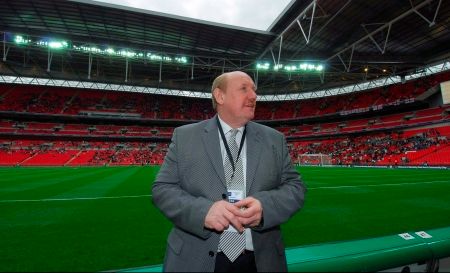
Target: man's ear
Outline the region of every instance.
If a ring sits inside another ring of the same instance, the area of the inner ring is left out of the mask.
[[[223,104],[223,94],[221,89],[217,88],[215,88],[213,92],[214,97],[218,105],[219,104]]]

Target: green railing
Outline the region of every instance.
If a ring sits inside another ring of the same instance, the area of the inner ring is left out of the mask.
[[[339,242],[288,248],[286,250],[288,269],[292,272],[335,272],[339,271],[344,272],[371,272],[383,270],[434,259],[438,259],[450,256],[450,227],[425,231],[427,236],[420,236],[414,232],[409,232],[409,239],[406,239],[399,235],[395,235],[361,240]],[[162,265],[153,266],[124,270],[119,272],[162,272]]]

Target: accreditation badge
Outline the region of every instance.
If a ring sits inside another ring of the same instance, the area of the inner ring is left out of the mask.
[[[243,199],[244,195],[243,191],[239,190],[228,190],[228,201],[231,203],[235,203]],[[231,225],[230,224],[227,230],[226,228],[226,231],[235,232],[239,232]]]
[[[244,195],[243,191],[239,190],[228,190],[228,199],[230,203],[235,203],[243,199],[243,195]]]

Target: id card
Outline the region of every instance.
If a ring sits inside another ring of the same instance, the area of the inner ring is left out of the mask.
[[[239,190],[228,190],[228,199],[230,203],[235,203],[243,199],[243,191]]]
[[[237,190],[228,190],[228,201],[231,203],[235,203],[243,199],[243,195],[244,195],[243,191]],[[225,231],[234,232],[239,232],[231,225],[229,225],[228,229]]]

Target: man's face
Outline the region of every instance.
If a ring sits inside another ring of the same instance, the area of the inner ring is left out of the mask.
[[[252,79],[246,74],[242,72],[237,72],[230,74],[227,80],[226,89],[220,93],[223,95],[223,102],[222,106],[223,112],[226,116],[234,122],[243,125],[254,118],[254,114],[256,103],[256,88],[254,83]]]

